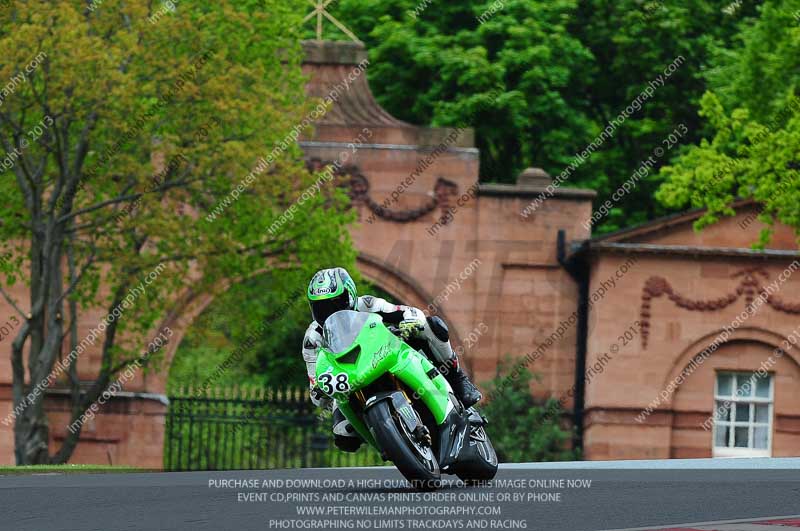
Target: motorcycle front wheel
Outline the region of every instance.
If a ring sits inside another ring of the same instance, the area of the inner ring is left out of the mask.
[[[416,488],[420,490],[432,490],[439,487],[441,475],[438,462],[430,446],[419,442],[407,429],[404,422],[397,417],[397,413],[390,407],[390,403],[386,401],[381,401],[367,410],[365,417],[365,421],[377,443],[388,459],[392,461],[405,478]]]

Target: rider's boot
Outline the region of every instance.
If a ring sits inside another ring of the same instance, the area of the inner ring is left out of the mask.
[[[455,396],[461,401],[465,408],[468,408],[480,401],[482,397],[480,392],[461,367],[457,366],[444,375],[453,389]]]
[[[428,343],[433,354],[436,358],[435,363],[453,389],[455,395],[467,409],[479,401],[482,397],[480,392],[460,366],[458,358],[449,341],[449,331],[443,320],[437,316],[427,317],[423,334]]]
[[[362,443],[362,440],[354,428],[341,412],[337,406],[333,411],[333,426],[334,440],[335,444],[340,450],[348,452],[356,452]]]

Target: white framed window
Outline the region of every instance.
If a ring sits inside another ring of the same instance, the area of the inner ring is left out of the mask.
[[[717,372],[715,386],[713,437],[713,457],[771,457],[773,414],[773,400],[774,392],[772,375],[767,373],[759,377],[758,373],[748,372]]]

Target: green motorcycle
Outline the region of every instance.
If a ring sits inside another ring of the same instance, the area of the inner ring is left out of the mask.
[[[398,329],[386,326],[378,314],[343,310],[333,314],[325,321],[322,347],[319,352],[316,367],[317,385],[322,393],[336,400],[341,411],[364,441],[380,452],[383,459],[391,461],[412,484],[423,489],[437,488],[441,473],[454,474],[466,481],[490,480],[495,476],[498,465],[497,455],[485,431],[486,419],[473,408],[466,409],[456,398],[448,382],[426,357],[400,338]]]

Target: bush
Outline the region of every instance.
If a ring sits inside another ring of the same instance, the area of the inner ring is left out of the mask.
[[[517,378],[506,380],[506,369],[510,363],[506,362],[500,365],[497,377],[488,383],[489,395],[494,398],[481,408],[489,422],[487,429],[501,462],[528,462],[573,460],[579,458],[578,452],[569,448],[571,433],[562,428],[559,421],[563,411],[556,399],[550,398],[544,403],[535,399],[530,392],[530,381],[533,379],[539,381],[539,377],[530,373],[526,368],[522,367]]]

